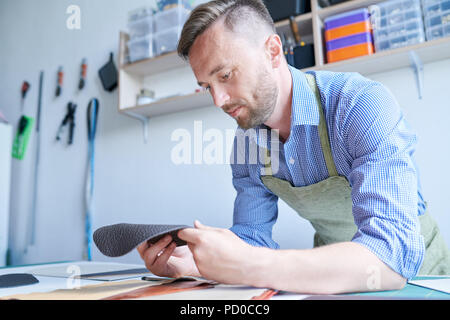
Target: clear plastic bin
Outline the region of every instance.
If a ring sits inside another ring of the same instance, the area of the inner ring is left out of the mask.
[[[422,18],[422,13],[420,0],[395,0],[393,1],[388,1],[382,2],[378,4],[369,6],[369,10],[371,18],[371,22],[374,29],[382,28],[393,25],[397,23],[401,23],[413,19]]]
[[[426,38],[428,41],[444,37],[450,36],[450,23],[443,25],[438,25],[434,27],[430,28],[429,27],[426,31]]]
[[[387,16],[382,17],[379,19],[373,18],[375,19],[371,19],[372,25],[374,29],[378,29],[387,27],[392,26],[398,24],[404,23],[410,20],[420,19],[422,18],[422,14],[421,10],[414,9],[408,11],[396,13],[397,14],[391,14]]]
[[[130,23],[141,19],[144,18],[153,14],[153,10],[151,7],[147,6],[143,6],[143,7],[138,8],[129,12],[128,15],[128,22]]]
[[[132,39],[138,38],[152,33],[153,33],[153,15],[149,15],[134,21],[128,23],[128,32],[131,40]]]
[[[415,31],[418,32],[423,32],[423,23],[421,18],[417,18],[406,22],[397,24],[384,28],[380,28],[376,30],[373,30],[373,34],[375,42],[382,41],[392,38],[398,37]]]
[[[423,42],[425,41],[425,38],[423,30],[417,31],[410,32],[400,36],[394,37],[389,38],[384,40],[375,42],[375,51],[381,51],[399,48]]]
[[[179,38],[181,33],[182,27],[180,26],[176,26],[163,31],[158,32],[154,34],[155,50],[155,56],[160,55],[169,52],[175,51],[177,48]]]
[[[450,11],[450,0],[443,1],[441,0],[434,0],[431,2],[423,2],[423,13],[425,18],[440,14],[445,12]]]
[[[156,3],[159,11],[167,10],[172,8],[176,6],[183,6],[183,7],[188,9],[192,9],[191,4],[192,1],[188,0],[157,0]]]
[[[450,10],[446,10],[448,11],[438,13],[438,14],[426,17],[425,20],[425,24],[426,28],[434,27],[440,25],[450,24]]]
[[[190,13],[190,10],[180,6],[174,8],[167,10],[158,12],[154,14],[154,31],[157,32],[164,31],[171,28],[176,27],[183,26],[188,17]]]
[[[153,34],[148,35],[134,39],[128,41],[129,60],[132,62],[145,59],[150,58],[154,56],[153,40]]]

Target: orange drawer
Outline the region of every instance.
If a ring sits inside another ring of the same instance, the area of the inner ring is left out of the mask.
[[[331,29],[325,31],[325,40],[328,41],[347,36],[359,33],[368,32],[372,31],[371,30],[371,24],[369,20],[359,22]]]
[[[329,63],[361,56],[372,54],[374,53],[374,51],[372,43],[364,43],[362,44],[356,45],[343,48],[330,51],[327,52],[327,62]]]

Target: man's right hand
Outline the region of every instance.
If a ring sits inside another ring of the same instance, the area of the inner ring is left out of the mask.
[[[141,257],[144,261],[147,269],[154,274],[158,276],[178,278],[184,276],[194,276],[199,277],[201,276],[197,268],[192,254],[187,245],[178,247],[176,245],[172,240],[171,236],[167,235],[157,242],[152,244],[145,242],[138,246],[137,249]]]

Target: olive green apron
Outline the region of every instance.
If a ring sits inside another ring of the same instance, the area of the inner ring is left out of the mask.
[[[261,176],[262,181],[266,187],[283,200],[301,216],[309,221],[315,229],[314,242],[314,247],[340,242],[351,241],[357,230],[352,211],[351,188],[346,178],[338,175],[332,156],[326,123],[321,105],[319,93],[313,75],[305,74],[309,85],[315,94],[320,116],[318,131],[322,149],[329,174],[328,178],[312,185],[301,187],[294,187],[287,181],[274,177],[272,173],[269,150],[265,155],[265,175]],[[422,265],[419,274],[450,274],[450,253],[436,223],[429,214],[426,213],[418,218],[421,225],[421,233],[424,238],[426,250],[425,257]]]

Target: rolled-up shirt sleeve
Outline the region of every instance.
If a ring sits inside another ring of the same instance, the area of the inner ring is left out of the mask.
[[[396,101],[388,90],[381,83],[362,90],[352,101],[348,101],[348,108],[340,131],[346,148],[353,159],[350,173],[348,177],[352,190],[353,213],[357,231],[352,240],[368,248],[381,260],[396,272],[408,279],[414,277],[418,272],[423,260],[425,252],[424,241],[420,233],[420,226],[418,218],[418,173],[412,158],[417,141],[416,136],[407,123]]]
[[[279,245],[272,239],[272,230],[278,215],[278,197],[269,191],[263,184],[259,177],[250,175],[249,166],[257,166],[257,164],[240,164],[233,160],[231,165],[232,171],[232,183],[237,193],[235,199],[233,217],[233,226],[229,229],[243,240],[254,246],[260,246],[278,249]],[[236,150],[236,140],[233,148]]]

